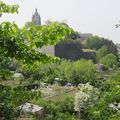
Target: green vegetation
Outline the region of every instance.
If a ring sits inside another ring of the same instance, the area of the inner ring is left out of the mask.
[[[107,50],[107,46],[103,46],[99,49],[98,50],[96,53],[97,61],[98,61],[103,57],[109,53],[108,48]]]
[[[4,13],[18,13],[18,10],[19,6],[17,5],[11,5],[13,6],[8,5],[1,1],[0,2],[0,15],[2,15]]]
[[[72,29],[65,23],[53,22],[48,21],[48,23],[39,27],[40,26],[35,26],[31,23],[27,25],[21,29],[14,23],[4,22],[0,24],[0,119],[11,120],[16,120],[24,114],[22,110],[19,106],[27,102],[39,105],[44,107],[44,112],[45,114],[43,120],[104,120],[119,120],[120,116],[120,74],[119,61],[118,57],[117,48],[113,42],[109,40],[95,36],[89,37],[83,45],[80,39],[80,34]],[[39,52],[35,49],[42,47],[46,45],[54,45],[60,40],[67,41],[77,41],[80,45],[80,49],[87,50],[84,52],[96,52],[96,61],[81,59],[76,61],[66,60],[62,60]],[[0,1],[0,15],[7,13],[18,13],[18,5],[6,5],[4,2]],[[96,66],[94,62],[97,64],[101,63],[106,70],[107,71],[103,71],[103,68],[96,70]],[[28,116],[31,119],[37,119],[37,117],[32,113],[28,114]]]
[[[86,43],[86,47],[92,49],[96,49],[97,50],[104,46],[106,46],[110,54],[111,53],[112,53],[116,55],[117,53],[117,49],[114,43],[110,40],[106,39],[96,36],[91,36],[93,37],[88,38]]]
[[[23,62],[29,64],[27,63],[32,63],[35,61],[37,61],[42,64],[45,63],[49,62],[53,62],[57,60],[57,59],[47,55],[41,53],[35,50],[35,48],[50,44],[51,45],[55,44],[59,39],[63,39],[66,35],[70,33],[71,31],[70,29],[64,26],[57,23],[53,23],[49,26],[42,26],[40,30],[36,30],[36,29],[32,27],[28,30],[26,29],[21,29],[21,31],[15,23],[5,22],[4,22],[0,24],[0,56],[3,60],[4,57],[9,59],[10,58],[14,58],[21,61],[23,64]],[[16,114],[18,115],[14,115],[14,110],[16,113],[16,107],[20,105],[22,103],[24,103],[24,101],[29,101],[30,99],[28,96],[31,96],[29,92],[25,92],[24,90],[23,95],[24,93],[26,97],[25,97],[18,92],[18,91],[22,90],[18,87],[14,90],[14,88],[1,86],[1,90],[0,109],[0,116],[5,118],[6,119],[13,120],[13,119],[18,117],[19,115],[19,113]],[[18,6],[16,5],[12,5],[14,6],[7,5],[1,1],[0,2],[0,14],[7,13],[13,13],[18,11]],[[16,99],[16,95],[18,99],[20,101],[16,103],[14,99]],[[2,76],[5,76],[5,73],[2,73],[5,71],[1,71]],[[25,39],[27,42],[27,44],[25,44]],[[34,40],[33,37],[33,33],[34,35]],[[2,77],[3,79],[6,77]],[[27,96],[27,100],[26,99]]]
[[[24,67],[21,71],[29,76],[28,78],[34,80],[42,80],[40,81],[46,82],[51,84],[55,83],[55,78],[59,78],[60,79],[59,82],[61,85],[64,85],[69,82],[70,83],[74,85],[78,85],[80,83],[85,83],[89,82],[93,85],[97,85],[99,82],[96,78],[96,70],[95,66],[91,60],[87,60],[81,59],[81,60],[73,62],[67,61],[60,61],[62,62],[58,64],[54,64],[48,65],[50,64],[42,65],[38,65],[40,64],[33,66],[24,66]]]
[[[64,97],[60,100],[56,101],[47,101],[43,99],[39,99],[38,101],[34,101],[35,103],[41,106],[44,106],[46,114],[46,117],[45,115],[44,120],[57,120],[59,119],[64,120],[68,119],[69,120],[76,120],[76,118],[74,110],[74,98],[70,96],[62,96]]]
[[[83,112],[87,110],[90,106],[94,106],[94,105],[98,99],[99,97],[99,92],[97,88],[95,88],[89,84],[88,83],[86,84],[79,84],[79,89],[80,89],[78,93],[76,93],[75,98],[75,109],[74,107],[75,111],[79,112],[78,113],[78,118],[81,119],[82,113]]]
[[[113,68],[117,65],[117,57],[113,54],[107,54],[107,55],[101,58],[100,61],[102,63],[108,67]]]
[[[102,85],[101,90],[101,95],[99,100],[95,106],[91,108],[90,107],[89,114],[88,113],[89,117],[87,116],[89,119],[93,119],[98,120],[98,119],[109,120],[109,119],[111,120],[116,119],[114,120],[119,120],[120,116],[120,108],[117,107],[120,102],[120,87],[119,72],[118,74],[113,76],[110,80],[106,80]]]

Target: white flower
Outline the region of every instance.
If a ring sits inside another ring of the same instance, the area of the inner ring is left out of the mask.
[[[79,111],[80,113],[81,109],[85,108],[89,106],[93,106],[93,104],[98,98],[99,93],[97,88],[95,88],[91,85],[88,83],[86,84],[79,84],[79,89],[80,89],[78,93],[75,94],[75,108],[74,106],[75,111]]]

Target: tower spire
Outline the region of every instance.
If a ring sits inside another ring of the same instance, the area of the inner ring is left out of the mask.
[[[41,25],[41,19],[37,9],[36,7],[35,12],[32,17],[32,22],[33,20],[34,24],[38,24]]]

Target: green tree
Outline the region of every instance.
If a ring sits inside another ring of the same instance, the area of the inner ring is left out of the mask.
[[[74,62],[72,67],[73,69],[71,74],[72,76],[71,77],[71,81],[73,78],[73,82],[75,82],[75,84],[83,83],[87,83],[88,82],[93,85],[97,85],[96,74],[96,70],[95,66],[91,60],[83,60],[85,59]]]
[[[109,53],[108,48],[108,47],[104,45],[105,46],[103,46],[99,49],[98,50],[96,53],[97,61],[98,61],[103,57],[107,55]]]
[[[99,49],[104,46],[106,46],[109,52],[109,53],[113,53],[113,54],[117,55],[118,50],[117,52],[117,46],[110,40],[96,36],[93,36],[89,38],[88,39],[86,43],[86,47],[92,49],[98,50]],[[102,48],[102,49],[103,49],[104,48]]]
[[[94,49],[98,49],[103,45],[103,41],[100,37],[96,36],[93,36],[89,38],[88,39],[86,43],[87,48]]]
[[[96,78],[96,70],[95,66],[91,60],[86,60],[82,59],[75,62],[67,61],[62,61],[60,65],[58,65],[57,69],[55,71],[56,77],[59,77],[61,80],[62,78],[61,83],[64,84],[68,82],[73,83],[71,84],[78,85],[80,83],[85,83],[89,82],[93,85],[97,85],[98,83],[97,79]]]
[[[12,13],[12,14],[14,13],[18,13],[18,10],[19,6],[17,5],[11,5],[11,6],[6,4],[0,0],[0,15],[2,15],[4,13]]]
[[[42,64],[45,63],[54,62],[58,59],[41,53],[37,51],[36,52],[36,48],[40,48],[45,45],[54,45],[60,40],[64,39],[66,35],[71,33],[71,29],[67,27],[56,22],[51,24],[50,26],[42,26],[40,30],[38,30],[34,27],[25,28],[23,29],[19,29],[17,25],[14,23],[6,22],[4,22],[0,24],[0,56],[8,58],[14,58],[28,64],[37,61]],[[19,112],[16,116],[16,107],[26,101],[29,101],[31,97],[29,96],[31,96],[27,91],[27,93],[23,90],[22,94],[20,91],[22,89],[19,87],[15,89],[11,87],[5,87],[1,85],[0,88],[0,112],[1,116],[8,120],[14,120],[17,115],[18,117],[19,116]],[[17,13],[18,11],[18,5],[8,5],[1,1],[0,2],[0,14],[7,13]],[[33,39],[33,35],[34,33],[34,37]],[[17,102],[16,104],[16,100],[17,98]]]
[[[100,62],[108,67],[112,68],[116,66],[117,64],[117,57],[113,54],[109,53],[111,54],[108,54],[102,58],[101,57]]]

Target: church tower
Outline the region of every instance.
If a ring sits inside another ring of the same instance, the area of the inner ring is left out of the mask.
[[[41,18],[36,8],[35,11],[35,12],[32,16],[32,22],[35,24],[41,25]]]

